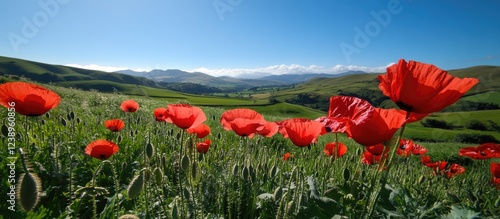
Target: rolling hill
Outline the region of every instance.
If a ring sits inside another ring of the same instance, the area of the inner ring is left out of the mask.
[[[59,65],[54,65],[31,61],[0,56],[0,75],[14,75],[21,76],[43,83],[50,83],[73,82],[77,81],[81,82],[86,81],[108,81],[123,84],[141,85],[153,87],[159,87],[155,82],[142,77],[133,76],[115,73],[111,73],[99,71],[83,69]]]
[[[378,87],[379,82],[377,78],[378,74],[353,74],[335,78],[315,78],[304,83],[297,84],[288,88],[273,92],[269,95],[279,101],[302,105],[321,110],[326,112],[328,105],[329,97],[336,95],[356,96],[367,100],[375,106],[384,107],[395,107],[391,100],[382,93]],[[468,68],[454,70],[450,70],[449,73],[458,77],[476,77],[481,81],[473,88],[460,100],[453,106],[449,107],[448,111],[466,111],[488,109],[497,109],[500,104],[500,98],[498,98],[500,94],[500,66],[477,66]]]

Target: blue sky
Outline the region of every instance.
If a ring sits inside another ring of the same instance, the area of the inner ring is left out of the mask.
[[[0,14],[0,55],[56,64],[69,65],[105,70],[128,69],[142,70],[161,69],[179,69],[189,71],[200,71],[218,76],[260,73],[264,72],[274,74],[312,72],[336,73],[348,70],[362,70],[374,72],[383,72],[386,66],[401,58],[429,63],[444,69],[455,69],[478,65],[500,65],[500,1],[493,0],[468,1],[464,0],[313,0],[146,0],[36,0],[32,1],[4,1]]]

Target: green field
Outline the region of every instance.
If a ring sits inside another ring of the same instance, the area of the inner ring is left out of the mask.
[[[363,165],[360,158],[364,148],[340,133],[339,140],[347,145],[348,151],[344,157],[333,159],[322,153],[326,143],[335,141],[335,135],[329,134],[319,137],[318,142],[309,149],[297,147],[279,134],[269,138],[257,136],[251,139],[238,137],[233,131],[225,131],[219,122],[221,114],[230,107],[201,106],[207,118],[206,124],[212,129],[208,138],[213,142],[207,154],[199,155],[193,145],[202,140],[188,135],[174,125],[155,121],[152,112],[155,108],[188,100],[194,102],[201,97],[159,92],[151,97],[155,90],[145,89],[149,97],[79,90],[46,85],[62,97],[61,104],[46,115],[34,118],[15,115],[16,145],[24,150],[28,171],[40,178],[40,194],[35,193],[28,198],[39,197],[38,205],[28,213],[16,206],[14,211],[6,210],[10,204],[1,201],[2,216],[6,218],[114,218],[126,214],[133,214],[141,218],[334,218],[359,218],[367,214],[368,197],[374,194],[372,188],[377,188],[380,174],[387,175],[375,166]],[[373,217],[410,218],[459,218],[474,214],[484,218],[494,218],[500,214],[500,191],[490,185],[489,161],[500,162],[500,159],[477,161],[457,156],[457,149],[470,145],[450,142],[433,143],[417,142],[427,148],[433,161],[443,160],[463,165],[467,172],[449,179],[443,175],[434,175],[432,169],[422,165],[418,156],[406,158],[396,156],[388,173],[387,187],[383,188]],[[322,112],[284,103],[268,106],[253,106],[249,107],[261,112],[267,120],[274,121],[296,117],[314,118],[321,116]],[[108,139],[118,144],[120,150],[105,162],[83,154],[85,146],[96,139]],[[456,114],[437,114],[431,117],[445,120],[457,126],[467,119],[499,119],[479,112],[470,112],[468,116]],[[104,127],[103,121],[120,117],[126,124],[123,130],[114,134]],[[119,108],[122,101],[131,98],[139,102],[140,108],[136,113],[124,113]],[[0,175],[9,176],[9,170],[6,150],[1,150]],[[421,130],[425,136],[432,132],[415,124],[409,126],[403,137],[409,136]],[[21,158],[15,161],[15,177],[24,172]],[[5,194],[10,192],[8,180],[1,180],[0,193]],[[285,161],[281,158],[287,151],[294,155],[293,159]],[[216,98],[205,103],[220,104],[224,98]],[[5,108],[0,118],[5,124],[8,114]],[[4,128],[2,144],[8,143]]]

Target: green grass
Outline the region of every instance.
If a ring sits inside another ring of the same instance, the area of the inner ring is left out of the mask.
[[[490,91],[492,92],[487,92],[469,96],[463,98],[461,99],[467,101],[478,102],[491,103],[500,104],[500,92],[498,91]]]
[[[218,122],[225,108],[202,106],[207,118],[206,124],[211,127],[211,133],[207,138],[213,142],[207,155],[199,155],[191,148],[192,142],[202,141],[184,134],[174,125],[154,121],[152,113],[154,108],[179,101],[178,99],[156,98],[84,91],[53,86],[46,86],[63,96],[60,105],[45,115],[34,119],[16,115],[16,145],[24,149],[30,171],[41,178],[41,187],[44,193],[38,206],[32,211],[2,211],[5,218],[92,218],[94,206],[97,217],[112,218],[127,213],[137,215],[141,218],[308,218],[331,218],[336,215],[359,219],[366,212],[365,205],[372,188],[378,186],[374,177],[381,173],[376,166],[363,165],[359,160],[364,147],[339,134],[339,140],[347,145],[348,151],[344,157],[332,159],[323,154],[323,145],[336,139],[332,133],[319,137],[317,145],[312,145],[310,149],[297,147],[279,134],[271,138],[255,137],[251,139],[242,138],[229,131],[225,131]],[[500,212],[495,203],[500,195],[500,191],[490,186],[489,161],[483,162],[457,157],[457,149],[467,145],[449,142],[443,143],[417,142],[427,148],[433,161],[444,160],[465,165],[466,172],[451,179],[433,175],[431,169],[423,166],[419,157],[413,156],[409,158],[395,157],[388,179],[388,187],[382,191],[375,213],[375,217],[388,217],[388,212],[401,218],[413,218],[425,212],[421,218],[441,218],[451,214],[453,208],[480,213],[483,218],[496,217]],[[270,120],[279,120],[299,116],[315,118],[322,113],[282,103],[270,107],[262,106],[254,108]],[[117,143],[121,149],[105,163],[82,153],[86,145],[95,139],[108,139]],[[147,176],[137,199],[129,199],[127,189],[133,178],[140,173]],[[112,133],[103,127],[103,122],[111,118],[122,118],[127,126],[119,133]],[[131,97],[141,105],[136,113],[123,113],[119,108],[120,102]],[[0,161],[0,175],[7,176],[10,172],[5,158]],[[0,183],[0,193],[7,194],[10,185],[3,179]],[[146,147],[149,143],[155,148],[151,158],[146,155]],[[282,161],[284,152],[291,152],[295,158],[287,161]],[[21,160],[17,159],[17,177],[23,172]],[[0,202],[0,209],[7,209],[7,202]],[[7,114],[3,109],[0,118],[4,122]],[[157,181],[156,169],[163,173]],[[8,140],[2,135],[2,145],[6,144]],[[7,150],[1,150],[0,154],[5,157]]]

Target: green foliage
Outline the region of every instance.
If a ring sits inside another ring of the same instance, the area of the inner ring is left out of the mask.
[[[425,119],[419,123],[423,124],[422,125],[422,126],[430,128],[448,129],[452,129],[452,128],[449,124],[442,120],[432,119]]]
[[[454,140],[457,142],[468,143],[480,144],[487,143],[498,143],[499,141],[494,137],[490,135],[480,134],[462,133],[460,133],[456,135]]]
[[[480,121],[478,120],[471,120],[467,122],[466,122],[464,126],[465,128],[470,129],[483,131],[487,130],[487,126]]]
[[[358,218],[366,211],[365,206],[374,177],[380,172],[376,166],[368,166],[360,163],[360,155],[364,148],[340,133],[339,140],[348,146],[348,152],[344,157],[333,159],[323,154],[323,145],[334,140],[334,135],[323,135],[310,149],[293,146],[290,140],[278,135],[271,138],[255,137],[251,139],[242,138],[222,128],[218,120],[225,109],[217,107],[202,107],[207,117],[206,124],[211,127],[211,134],[207,137],[213,142],[207,154],[199,155],[193,147],[199,140],[170,124],[155,122],[151,112],[157,107],[164,107],[170,103],[179,102],[179,99],[157,99],[63,88],[51,85],[47,87],[62,95],[61,105],[44,116],[34,118],[16,117],[16,125],[19,135],[16,140],[27,153],[32,171],[40,177],[43,194],[37,207],[31,212],[12,212],[2,213],[5,218],[92,218],[94,212],[102,218],[116,218],[121,215],[131,214],[144,218]],[[480,213],[484,217],[495,217],[500,211],[495,205],[500,191],[488,185],[491,178],[485,163],[469,161],[466,173],[451,179],[432,175],[432,170],[421,165],[419,157],[402,158],[395,157],[388,181],[391,189],[386,189],[375,212],[376,216],[401,215],[405,217],[438,218],[449,214],[453,204]],[[295,116],[315,118],[325,113],[286,103],[280,103],[269,106],[255,106],[269,121],[278,121]],[[82,151],[89,142],[101,138],[111,140],[119,145],[120,150],[105,162],[85,155]],[[446,159],[466,144],[448,143],[422,143],[433,159]],[[118,133],[109,132],[102,123],[109,118],[122,118],[127,126]],[[136,113],[123,113],[119,108],[121,101],[134,98],[141,105]],[[135,198],[128,198],[128,187],[138,173],[142,176],[141,191],[132,194]],[[8,176],[7,160],[0,158],[0,175]],[[7,194],[9,184],[3,179],[0,188],[0,193]],[[295,158],[283,162],[282,157],[285,152],[291,152]],[[6,202],[1,202],[0,208],[6,209]],[[0,112],[0,119],[4,119],[6,114]],[[148,149],[148,144],[154,145],[154,150]]]

